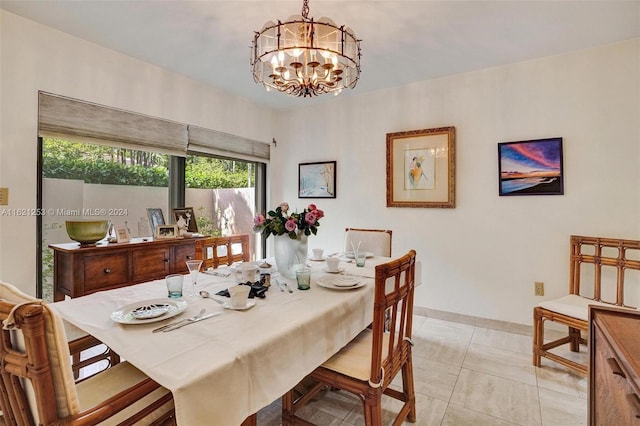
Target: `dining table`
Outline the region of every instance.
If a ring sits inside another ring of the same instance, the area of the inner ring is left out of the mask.
[[[295,279],[288,279],[273,271],[270,286],[264,298],[254,298],[250,308],[237,309],[200,296],[199,291],[204,290],[212,295],[237,284],[234,266],[199,272],[194,292],[184,294],[181,299],[167,299],[166,280],[157,280],[95,293],[50,304],[65,321],[98,339],[173,394],[177,425],[238,425],[281,396],[338,351],[372,322],[375,265],[386,262],[390,258],[373,256],[367,259],[365,267],[357,267],[352,259],[342,258],[339,273],[328,273],[325,259],[306,261],[311,268],[311,289],[298,291]],[[158,300],[179,301],[184,310],[170,318],[160,317],[136,321],[116,315],[126,307]],[[202,310],[217,315],[169,332],[152,332],[156,328],[180,319],[194,316]],[[348,277],[358,284],[351,287],[333,286],[331,277]],[[191,287],[190,275],[184,275],[185,291]],[[224,302],[229,300],[222,296],[213,296]]]

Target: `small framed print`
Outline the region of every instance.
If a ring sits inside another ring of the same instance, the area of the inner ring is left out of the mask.
[[[156,228],[156,238],[159,239],[177,238],[178,236],[178,229],[176,225],[158,225]]]
[[[152,235],[156,235],[156,227],[159,225],[165,225],[164,215],[161,208],[147,208],[147,212],[151,229]]]
[[[336,198],[336,161],[329,161],[325,162],[305,163],[299,163],[299,198]]]
[[[130,240],[130,235],[126,227],[117,227],[116,230],[116,239],[117,243],[122,243],[129,242]]]
[[[564,195],[563,176],[563,137],[555,137],[544,139],[498,143],[499,189],[499,196],[538,195]]]
[[[198,233],[198,228],[196,218],[193,207],[184,207],[182,208],[173,209],[173,212],[176,224],[179,230],[180,231],[192,233]]]

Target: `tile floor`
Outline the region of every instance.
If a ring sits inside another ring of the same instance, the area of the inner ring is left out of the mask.
[[[583,425],[587,423],[587,379],[543,358],[543,367],[537,369],[531,365],[532,337],[417,316],[414,320],[414,376],[417,404],[417,425],[463,426],[484,426],[521,425],[562,426]],[[363,424],[362,408],[357,398],[343,391],[329,391],[320,399],[310,404],[299,412],[300,416],[320,426],[346,426]],[[258,426],[270,426],[281,425],[279,399],[258,413]],[[384,417],[390,423],[399,403],[384,397]],[[570,354],[581,362],[586,362],[588,354],[584,348],[580,354]]]

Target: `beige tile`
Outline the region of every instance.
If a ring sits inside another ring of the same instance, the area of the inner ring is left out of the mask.
[[[461,366],[469,343],[474,331],[474,327],[468,325],[452,323],[431,318],[427,318],[418,330],[414,330],[413,339],[415,344],[413,352],[414,356],[440,362],[446,364]]]
[[[543,358],[542,363],[542,367],[536,368],[537,383],[539,388],[562,393],[579,398],[586,399],[588,390],[588,381],[587,376],[577,373],[557,363],[547,360]]]
[[[523,425],[540,425],[540,414],[537,387],[520,382],[470,370],[463,368],[455,387],[450,403],[457,405],[492,416],[496,417],[502,420]]]
[[[508,422],[486,414],[455,405],[449,404],[442,422],[440,426],[508,426],[515,425],[515,423]]]
[[[532,337],[524,335],[489,329],[483,328],[476,328],[471,343],[480,344],[493,347],[493,348],[526,354],[530,356],[532,349]]]
[[[542,426],[568,426],[587,425],[587,420],[588,404],[586,399],[569,396],[563,393],[556,392],[541,388],[539,388],[539,395],[541,410]]]
[[[435,426],[441,424],[447,405],[445,401],[439,400],[422,395],[416,395],[416,423],[403,422],[404,425],[425,426]],[[382,405],[383,411],[383,425],[388,425],[392,424],[404,403],[383,395]],[[348,424],[355,425],[365,425],[362,405],[358,404],[345,420]]]
[[[469,347],[463,363],[463,368],[490,374],[500,377],[522,382],[531,385],[536,386],[536,368],[532,364],[530,354],[526,354],[504,350],[491,346],[487,346],[483,344],[472,343]]]
[[[423,358],[413,357],[414,373],[414,385],[415,393],[445,401],[449,401],[460,371],[460,367],[449,365]],[[401,389],[402,383],[401,373],[399,373],[392,383],[394,387]]]

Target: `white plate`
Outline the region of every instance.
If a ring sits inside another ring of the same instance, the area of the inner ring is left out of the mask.
[[[124,324],[147,324],[167,319],[179,314],[185,310],[187,306],[187,302],[184,300],[174,300],[166,298],[162,299],[155,299],[136,302],[122,307],[111,313],[111,319],[116,322]],[[159,305],[163,304],[168,305],[166,312],[157,316],[150,317],[146,319],[140,319],[135,317],[133,312],[143,307],[155,304]]]
[[[335,274],[339,273],[344,272],[344,268],[337,268],[339,269],[335,271],[331,271],[327,268],[323,268],[322,271],[327,273],[334,274]]]
[[[222,305],[225,309],[236,310],[246,310],[251,308],[252,307],[256,304],[255,300],[248,299],[246,306],[242,307],[234,307],[230,304],[230,300],[223,300],[224,304]],[[216,299],[219,300],[221,299]]]
[[[308,260],[313,261],[325,261],[326,259],[326,257],[317,258],[311,257],[309,257]]]
[[[348,251],[350,252],[345,252],[345,257],[352,259],[356,258],[355,257],[353,251]],[[370,252],[366,252],[366,258],[369,258],[374,256],[374,254]]]
[[[329,289],[340,290],[349,290],[359,288],[367,284],[365,282],[353,277],[353,284],[347,286],[345,279],[347,277],[335,276],[325,276],[321,277],[317,280],[317,284],[321,286]]]

